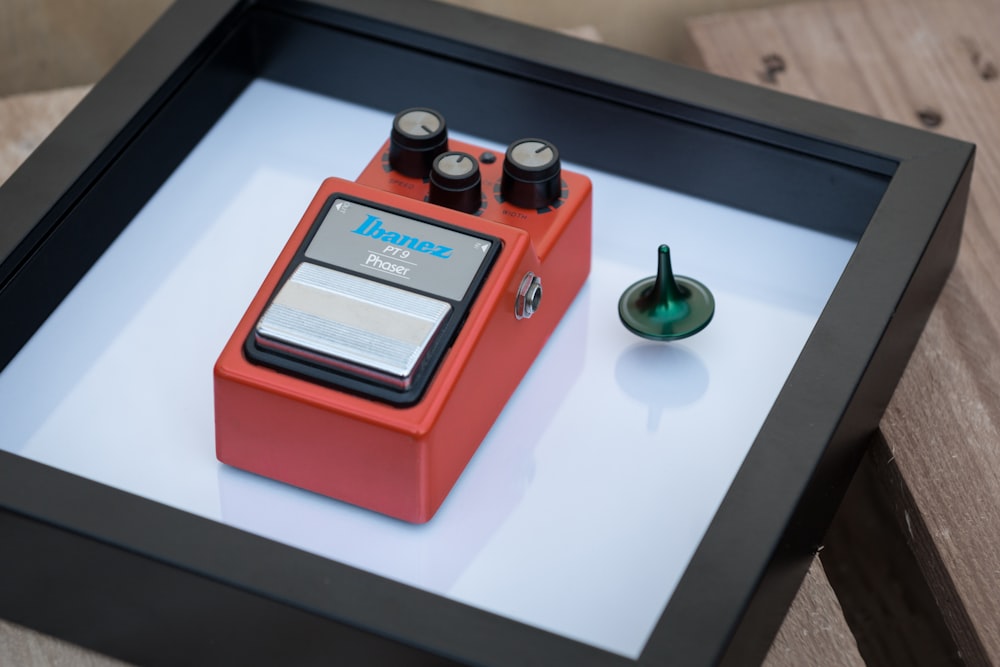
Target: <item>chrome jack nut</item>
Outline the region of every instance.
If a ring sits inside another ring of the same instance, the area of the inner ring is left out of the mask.
[[[529,318],[538,310],[542,296],[542,288],[541,279],[532,272],[528,272],[522,279],[515,300],[515,315],[518,320]]]

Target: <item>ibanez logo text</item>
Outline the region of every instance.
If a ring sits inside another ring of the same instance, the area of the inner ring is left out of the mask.
[[[405,247],[418,252],[445,259],[450,258],[453,248],[436,244],[430,241],[421,240],[420,238],[404,234],[384,228],[382,220],[376,216],[369,214],[366,220],[350,232],[380,240],[397,247]]]

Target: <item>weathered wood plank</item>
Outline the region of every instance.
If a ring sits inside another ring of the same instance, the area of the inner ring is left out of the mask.
[[[793,602],[764,662],[765,667],[800,667],[804,665],[822,665],[826,667],[861,667],[865,665],[844,615],[818,556],[810,568],[796,597]]]
[[[0,98],[0,183],[3,183],[85,95],[90,90],[90,86],[80,86],[42,93],[26,93]]]
[[[72,665],[76,667],[126,667],[126,664],[105,656],[33,631],[29,629],[0,620],[0,665],[27,667],[49,667],[59,665]]]
[[[172,0],[3,0],[0,4],[0,95],[4,96],[21,92],[59,88],[93,82],[101,77],[168,6]]]
[[[1000,46],[1000,3],[995,0],[827,0],[690,20],[688,29],[706,68],[720,74],[972,141],[979,145],[963,243],[957,266],[939,301],[883,421],[873,452],[902,524],[964,658],[971,664],[1000,663],[1000,444],[1000,226]]]

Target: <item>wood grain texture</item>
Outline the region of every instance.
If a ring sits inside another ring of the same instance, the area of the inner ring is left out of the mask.
[[[0,98],[0,183],[4,182],[13,172],[90,90],[90,86],[85,85],[43,93],[26,93]]]
[[[792,604],[763,664],[767,667],[801,667],[805,665],[813,665],[829,667],[863,667],[865,664],[818,556],[811,566],[795,599]]]
[[[967,664],[1000,664],[1000,453],[1000,75],[1000,0],[827,0],[695,19],[687,24],[703,65],[713,72],[975,142],[978,148],[965,230],[957,265],[938,302],[884,418],[873,452],[883,482],[887,484],[899,519]]]
[[[676,59],[685,39],[683,19],[692,15],[778,4],[788,0],[646,0],[619,0],[615,2],[599,0],[437,0],[540,27],[558,29],[583,25],[593,26],[600,34],[604,42],[618,48],[658,58]]]
[[[821,561],[857,643],[860,652],[868,667],[926,666],[931,667],[965,667],[958,649],[898,520],[884,481],[876,468],[872,449],[863,458],[839,509],[824,538]]]
[[[126,663],[121,662],[100,654],[92,652],[75,645],[38,633],[26,628],[0,620],[0,665],[26,667],[56,667],[61,665],[77,667],[126,667]]]
[[[172,0],[1,0],[0,5],[0,95],[57,88],[88,83],[98,80],[166,8]]]

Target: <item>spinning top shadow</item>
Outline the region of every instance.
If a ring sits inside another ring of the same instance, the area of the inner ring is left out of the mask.
[[[709,384],[709,373],[701,359],[681,346],[663,346],[646,343],[636,343],[624,351],[619,357],[615,366],[615,380],[624,393],[633,399],[648,406],[647,430],[654,433],[659,429],[660,419],[664,410],[680,408],[695,402],[705,393]]]

